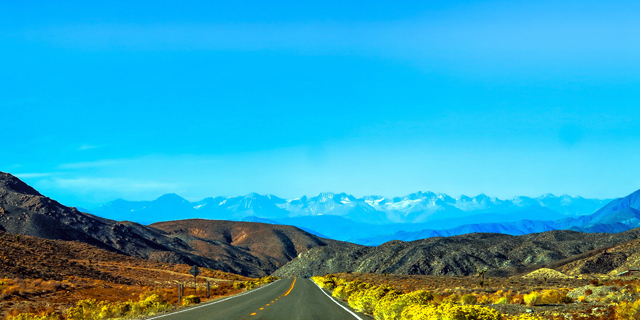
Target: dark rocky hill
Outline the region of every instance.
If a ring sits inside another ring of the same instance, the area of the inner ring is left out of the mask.
[[[472,275],[485,268],[489,270],[489,274],[506,276],[566,260],[573,256],[590,252],[596,249],[612,247],[636,239],[640,233],[640,228],[617,234],[605,234],[583,233],[572,231],[554,231],[518,236],[513,236],[501,234],[477,233],[458,236],[433,238],[409,242],[392,241],[376,247],[354,246],[347,248],[338,248],[330,246],[314,248],[303,254],[278,270],[274,275],[279,276],[307,276],[344,272],[434,275]]]
[[[80,241],[109,251],[162,262],[196,264],[204,267],[251,276],[262,276],[268,274],[306,250],[317,246],[338,245],[336,241],[325,240],[294,227],[278,226],[258,223],[196,220],[175,221],[159,224],[154,227],[131,222],[122,222],[105,219],[64,206],[56,201],[46,197],[11,174],[0,172],[0,231],[49,239],[70,240]]]

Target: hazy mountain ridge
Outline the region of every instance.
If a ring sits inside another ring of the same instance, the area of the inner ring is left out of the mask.
[[[368,196],[359,198],[343,193],[323,193],[311,198],[304,196],[300,198],[285,200],[272,195],[261,195],[253,193],[248,196],[207,198],[196,202],[190,202],[174,194],[169,194],[152,201],[128,201],[119,199],[90,210],[93,213],[113,219],[127,219],[142,223],[149,223],[184,218],[198,218],[238,220],[251,216],[266,219],[281,219],[308,216],[321,216],[325,215],[340,216],[356,222],[370,224],[419,223],[456,218],[487,216],[477,222],[501,222],[505,219],[512,222],[514,215],[520,215],[519,219],[537,217],[536,220],[583,215],[592,213],[605,204],[608,200],[588,199],[580,197],[544,195],[537,198],[517,197],[507,201],[489,197],[483,194],[475,197],[460,196],[457,200],[445,194],[429,192],[418,192],[402,197],[388,198],[380,196]]]
[[[616,199],[595,212],[593,214],[567,218],[553,221],[527,220],[525,219],[511,222],[468,224],[453,228],[436,230],[431,228],[412,232],[403,231],[370,237],[361,238],[353,241],[356,243],[370,245],[379,245],[388,241],[396,240],[409,241],[441,236],[453,236],[475,232],[492,233],[500,233],[512,235],[519,235],[556,230],[570,230],[591,233],[618,233],[640,227],[640,190],[625,197]]]

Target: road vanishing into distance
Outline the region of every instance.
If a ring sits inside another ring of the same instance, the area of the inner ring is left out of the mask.
[[[272,283],[236,296],[202,304],[172,313],[153,317],[148,319],[171,320],[250,320],[306,320],[317,319],[340,320],[344,319],[354,320],[359,319],[363,320],[372,318],[355,312],[346,307],[340,302],[326,293],[309,279],[298,278],[296,279],[282,279]]]

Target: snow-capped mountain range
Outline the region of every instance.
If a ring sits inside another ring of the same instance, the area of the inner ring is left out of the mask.
[[[396,224],[409,224],[435,222],[448,226],[446,220],[454,224],[465,222],[500,222],[527,219],[545,220],[579,216],[592,213],[608,202],[607,200],[587,199],[581,197],[545,195],[536,198],[520,197],[504,200],[482,194],[475,197],[462,196],[455,199],[445,194],[429,192],[416,192],[403,197],[390,198],[379,196],[367,196],[359,198],[343,193],[322,193],[314,197],[303,197],[287,200],[271,195],[261,195],[253,193],[246,196],[206,198],[196,202],[190,202],[175,194],[166,194],[153,201],[128,201],[119,199],[89,210],[94,214],[107,218],[148,223],[170,220],[193,218],[240,220],[249,218],[274,219],[321,216],[339,216],[354,222],[377,225]]]

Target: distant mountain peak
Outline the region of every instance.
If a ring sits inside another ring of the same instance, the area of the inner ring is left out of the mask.
[[[156,201],[174,201],[187,202],[187,200],[178,195],[174,193],[167,193],[169,194],[165,194],[156,199]]]

